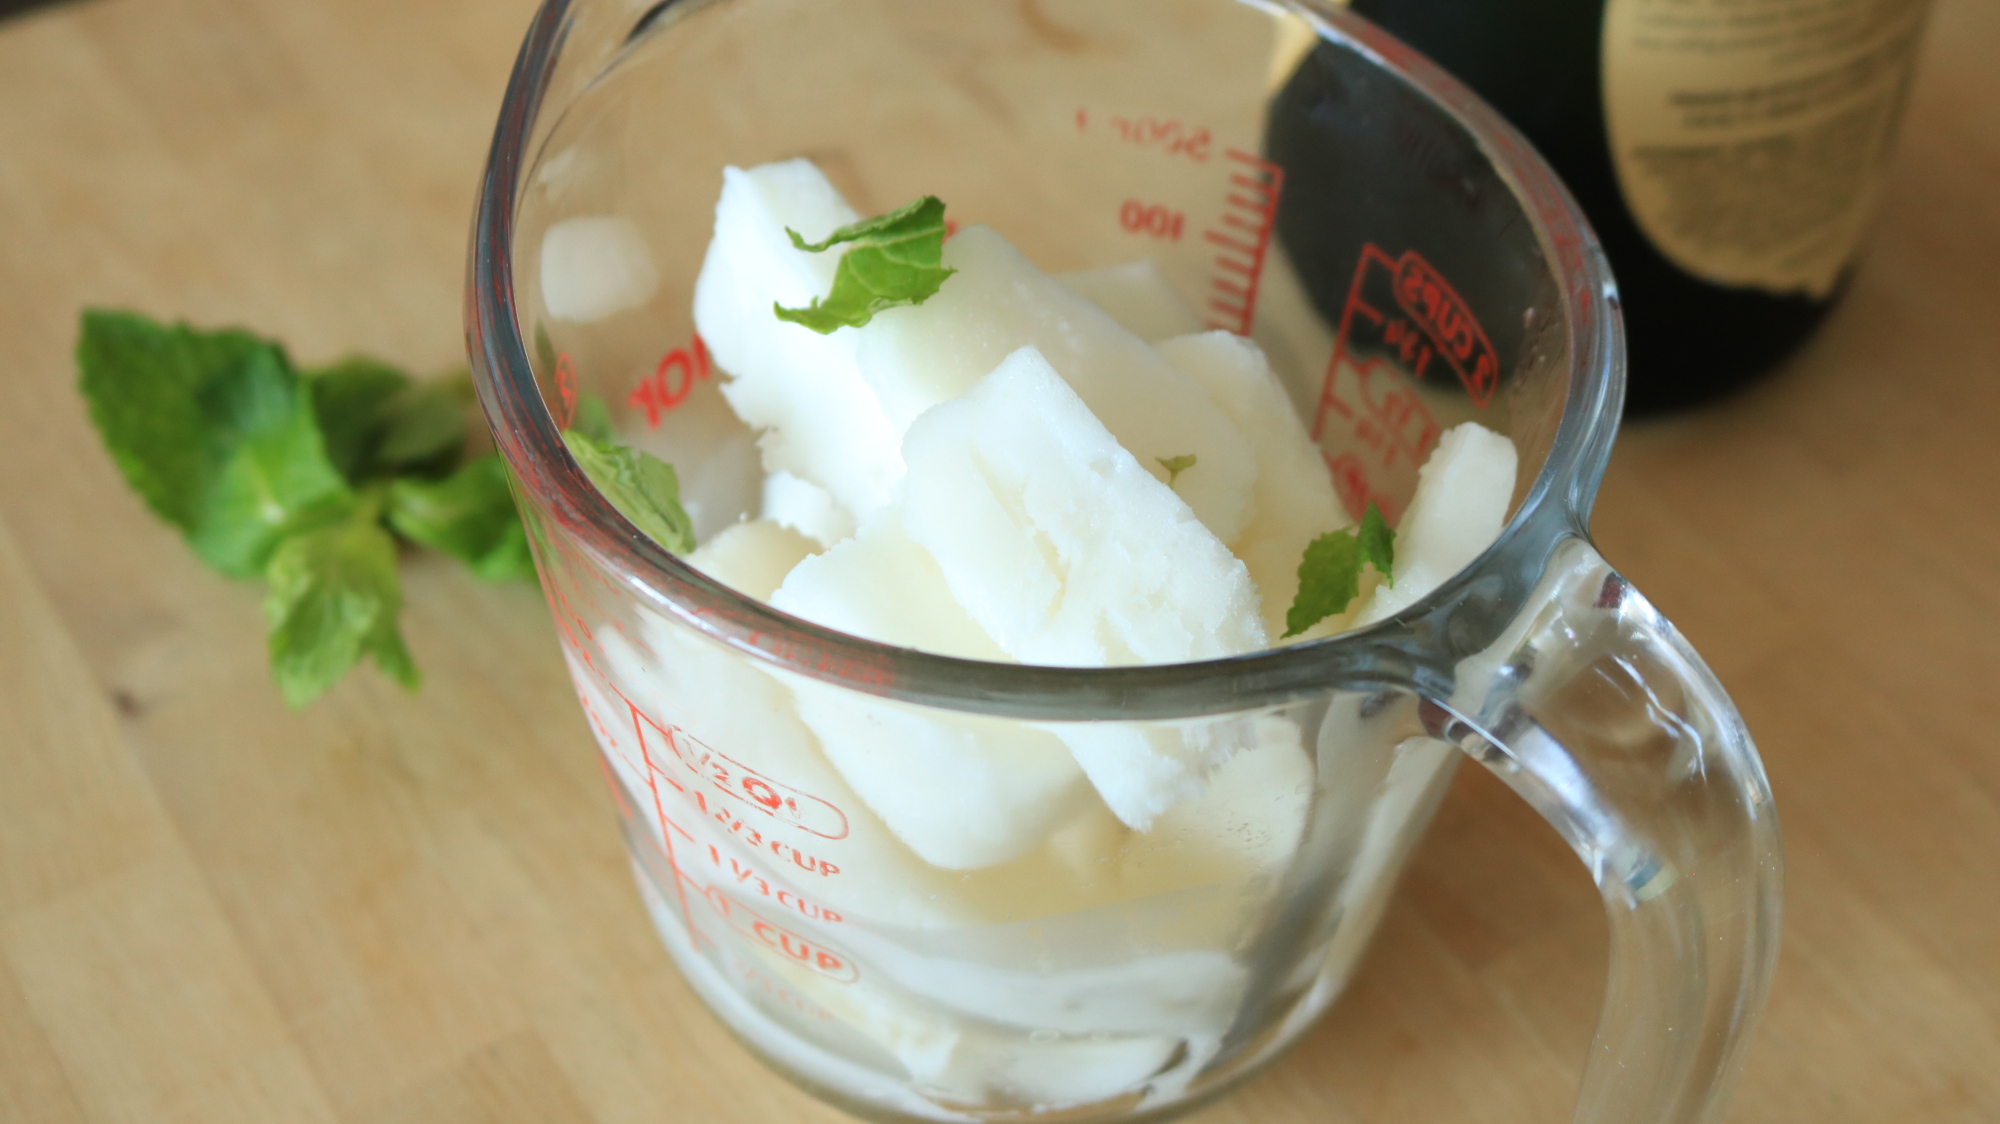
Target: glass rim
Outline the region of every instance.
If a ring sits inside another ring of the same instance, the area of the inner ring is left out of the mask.
[[[1597,239],[1567,190],[1531,145],[1477,96],[1418,53],[1361,18],[1322,0],[1239,0],[1306,18],[1320,37],[1354,51],[1416,90],[1464,128],[1534,222],[1537,240],[1561,290],[1568,330],[1569,384],[1556,434],[1536,479],[1494,543],[1431,593],[1380,623],[1324,639],[1205,661],[1095,668],[989,663],[890,646],[829,629],[782,612],[709,578],[638,531],[590,483],[569,454],[537,384],[515,306],[512,246],[518,187],[542,101],[580,0],[544,0],[530,25],[507,86],[481,183],[469,250],[464,327],[481,406],[522,499],[556,522],[598,566],[649,607],[685,627],[772,667],[858,692],[957,711],[1050,722],[1184,718],[1269,708],[1341,688],[1451,691],[1452,668],[1438,649],[1436,625],[1467,597],[1476,576],[1495,566],[1530,564],[1537,574],[1555,540],[1586,536],[1586,521],[1616,433],[1625,387],[1623,333],[1615,287]],[[648,9],[636,26],[643,29],[684,0],[667,0]],[[1528,591],[1517,583],[1502,620],[1513,618]]]

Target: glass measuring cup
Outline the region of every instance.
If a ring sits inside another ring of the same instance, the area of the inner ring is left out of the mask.
[[[1780,867],[1771,799],[1747,732],[1698,656],[1589,546],[1585,523],[1617,420],[1623,368],[1615,294],[1594,241],[1565,194],[1521,139],[1453,82],[1359,20],[1325,4],[1186,0],[546,2],[530,29],[505,100],[474,229],[467,322],[483,407],[513,473],[548,598],[660,933],[694,989],[750,1048],[797,1082],[869,1119],[1133,1119],[1174,1113],[1217,1095],[1294,1040],[1339,993],[1461,750],[1496,772],[1565,835],[1602,889],[1611,923],[1611,975],[1576,1120],[1704,1121],[1725,1097],[1775,957]],[[1478,559],[1383,621],[1349,635],[1223,661],[1099,670],[955,660],[858,640],[784,615],[697,572],[640,534],[596,494],[558,435],[595,394],[612,405],[622,438],[674,462],[703,536],[760,508],[756,436],[733,418],[689,308],[724,166],[812,157],[864,215],[936,193],[956,222],[990,224],[1051,272],[1147,260],[1214,327],[1255,337],[1311,426],[1345,502],[1400,514],[1443,428],[1472,418],[1513,438],[1522,468],[1507,529]],[[1124,827],[1072,788],[1034,783],[1078,743],[1206,752],[1214,773],[1143,832]]]

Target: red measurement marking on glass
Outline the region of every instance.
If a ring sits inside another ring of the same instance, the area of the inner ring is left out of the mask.
[[[1499,371],[1498,355],[1463,299],[1447,281],[1414,250],[1406,250],[1395,262],[1394,292],[1399,307],[1438,350],[1457,375],[1476,408],[1485,409],[1498,385]]]
[[[1359,453],[1366,452],[1383,470],[1413,470],[1439,436],[1440,426],[1415,392],[1413,382],[1431,376],[1435,360],[1453,372],[1475,407],[1485,409],[1498,386],[1499,356],[1465,302],[1441,274],[1413,249],[1393,257],[1374,244],[1365,244],[1358,262],[1314,414],[1312,434],[1317,442],[1336,418],[1348,426],[1359,449],[1329,461],[1344,502],[1357,517],[1369,498],[1381,502]],[[1396,514],[1384,503],[1384,512],[1393,518]]]
[[[1141,234],[1157,239],[1177,242],[1182,238],[1186,214],[1158,204],[1149,204],[1137,199],[1128,199],[1121,206],[1119,216],[1121,225],[1128,233]]]
[[[1111,115],[1100,119],[1105,136],[1136,147],[1156,149],[1169,155],[1183,157],[1197,164],[1207,163],[1212,153],[1213,137],[1209,129],[1192,125],[1173,119],[1142,115],[1135,117]],[[1079,132],[1089,133],[1092,119],[1087,109],[1080,107],[1075,112],[1075,123]]]
[[[769,837],[727,808],[711,804],[702,790],[688,788],[669,777],[662,777],[702,814],[754,850],[768,851],[780,865],[787,861],[803,872],[829,878],[838,875],[842,869],[836,864],[781,839]]]
[[[753,866],[733,857],[725,856],[715,844],[708,844],[707,854],[717,871],[729,877],[734,885],[752,891],[775,902],[782,908],[796,912],[809,919],[829,924],[839,924],[845,920],[837,911],[819,904],[801,894],[767,878]]]
[[[545,599],[566,643],[593,671],[597,671],[591,651],[595,644],[594,634],[581,617],[571,610],[566,596],[552,581],[544,583]],[[591,641],[587,647],[584,640]]]
[[[555,372],[555,381],[561,405],[561,413],[559,418],[560,428],[568,429],[574,420],[578,396],[577,379],[571,357],[566,352],[559,355]]]
[[[658,724],[647,718],[688,772],[707,781],[718,792],[809,833],[831,841],[845,838],[850,830],[846,816],[837,806],[768,776],[717,751],[678,726]]]
[[[1204,239],[1220,249],[1213,261],[1208,327],[1247,336],[1251,334],[1262,271],[1266,260],[1284,180],[1283,168],[1269,161],[1233,148],[1225,156],[1247,170],[1231,172],[1225,207],[1218,223],[1203,234]]]
[[[674,349],[665,355],[651,375],[628,395],[627,403],[630,408],[645,410],[648,428],[657,428],[665,414],[672,412],[687,401],[698,382],[710,378],[712,371],[710,355],[699,334],[695,334],[687,347]]]
[[[778,861],[789,861],[798,869],[825,877],[839,875],[841,867],[781,839],[769,837],[729,809],[739,805],[711,803],[704,789],[688,787],[652,753],[654,742],[662,743],[684,768],[730,795],[737,795],[716,778],[714,771],[705,772],[688,763],[686,742],[700,743],[675,726],[655,720],[607,680],[605,684],[629,709],[648,783],[656,792],[661,781],[681,795],[687,803],[753,849],[769,851]],[[786,791],[797,793],[838,817],[836,821],[823,821],[824,826],[837,826],[842,835],[827,835],[776,813],[789,808],[781,802],[775,811],[768,803],[752,799],[742,801],[792,826],[833,841],[844,836],[848,821],[836,806],[784,785]],[[763,792],[763,786],[736,780],[736,785],[754,793]],[[808,803],[797,806],[809,814],[823,814]],[[757,775],[767,785],[782,784]],[[648,728],[655,732],[652,738],[647,735]]]
[[[849,983],[859,980],[859,972],[848,955],[818,940],[808,938],[764,918],[742,903],[733,899],[716,887],[709,886],[704,895],[714,910],[732,929],[769,950],[836,982]]]
[[[656,817],[661,827],[660,836],[668,863],[675,875],[675,891],[682,917],[697,944],[706,938],[695,925],[687,904],[685,884],[690,881],[677,861],[673,839],[675,833],[682,834],[690,844],[696,842],[695,837],[666,815],[657,780],[659,771],[651,760],[640,724],[640,712],[626,700],[631,712],[635,732],[638,736],[641,753],[645,760],[647,781]]]
[[[754,849],[769,851],[779,862],[789,861],[801,871],[831,878],[841,872],[839,865],[779,838],[769,837],[729,809],[739,805],[712,803],[702,788],[689,787],[676,777],[682,770],[670,771],[653,752],[654,743],[660,743],[680,761],[684,770],[706,780],[732,797],[737,795],[717,781],[713,772],[705,773],[689,765],[681,740],[694,741],[677,727],[655,721],[607,680],[605,684],[627,706],[638,742],[644,773],[663,824],[667,823],[658,789],[663,782],[702,814]],[[838,816],[839,835],[828,835],[778,813],[789,808],[781,801],[776,809],[759,800],[744,798],[742,802],[790,825],[832,841],[845,836],[847,818],[832,804],[783,785],[785,791],[802,796]],[[810,815],[824,815],[822,811],[802,802],[797,808]],[[759,785],[747,785],[737,778],[736,785],[754,793],[764,791]],[[781,784],[759,774],[756,778],[773,787]],[[822,820],[823,826],[834,826],[833,821]],[[651,739],[646,735],[649,728],[655,732]]]

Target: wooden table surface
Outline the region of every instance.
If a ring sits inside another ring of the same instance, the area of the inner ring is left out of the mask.
[[[474,183],[529,0],[88,0],[0,22],[0,529],[0,1122],[474,1123],[845,1120],[769,1075],[724,1034],[679,980],[645,920],[541,600],[529,586],[484,587],[443,563],[409,570],[406,634],[430,681],[415,698],[364,672],[304,713],[287,712],[265,674],[258,589],[217,579],[122,484],[79,408],[69,356],[79,307],[103,303],[266,331],[312,362],[359,349],[429,370],[457,361],[463,243]],[[1685,629],[1733,691],[1762,745],[1788,836],[1790,872],[1783,962],[1729,1119],[1760,1124],[2000,1121],[2000,367],[2000,4],[1940,0],[1880,220],[1849,298],[1804,356],[1750,394],[1698,415],[1627,429],[1597,511],[1601,545]],[[1550,832],[1495,782],[1473,768],[1461,774],[1348,997],[1285,1061],[1198,1120],[1211,1124],[1565,1121],[1602,987],[1604,923],[1584,872]]]

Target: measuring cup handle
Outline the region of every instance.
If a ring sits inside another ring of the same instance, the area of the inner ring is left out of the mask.
[[[1610,978],[1573,1118],[1574,1124],[1695,1124],[1718,1116],[1740,1066],[1751,1026],[1764,1004],[1778,948],[1782,871],[1778,825],[1768,783],[1742,719],[1708,668],[1671,625],[1586,542],[1572,538],[1558,547],[1535,594],[1498,643],[1461,663],[1451,698],[1427,700],[1422,709],[1429,730],[1477,759],[1533,805],[1571,844],[1599,885],[1610,920]]]

